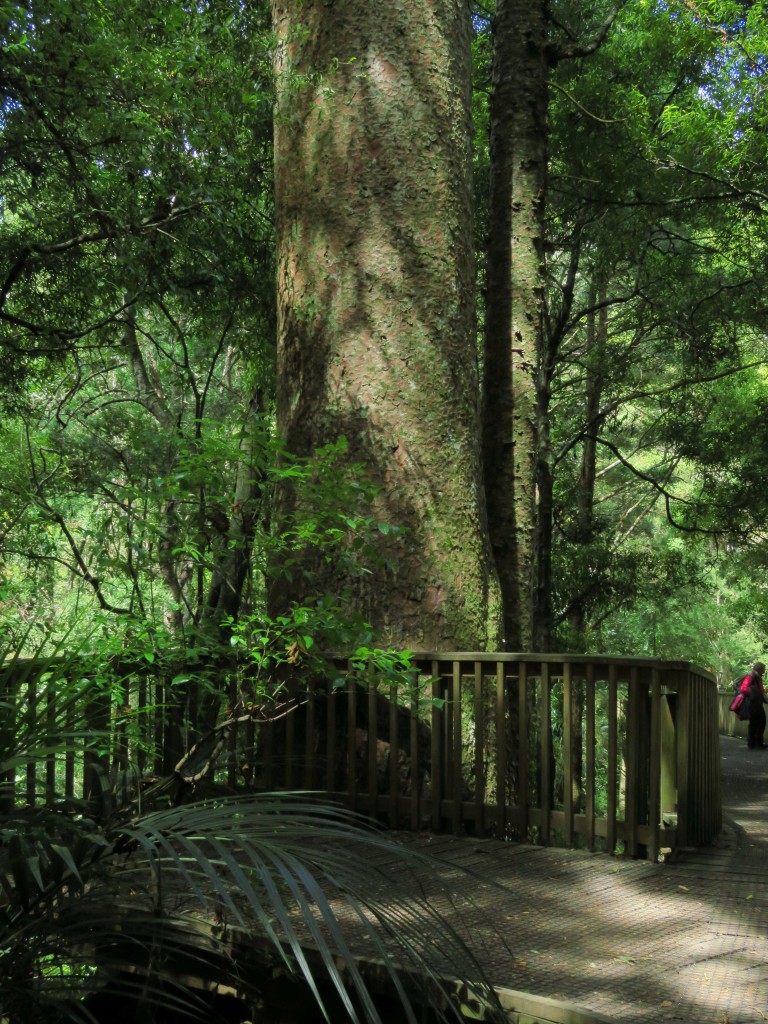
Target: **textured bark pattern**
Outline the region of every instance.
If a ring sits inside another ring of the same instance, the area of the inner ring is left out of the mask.
[[[596,480],[597,444],[596,437],[600,424],[600,412],[604,382],[601,370],[608,340],[608,309],[606,305],[597,312],[591,311],[586,324],[586,342],[584,364],[587,369],[584,398],[584,418],[587,434],[583,441],[579,485],[576,497],[576,531],[573,540],[582,544],[591,544],[595,538],[595,509],[594,504]],[[568,616],[569,625],[575,649],[580,651],[585,649],[586,610],[585,606],[586,592],[575,599]],[[606,287],[602,285],[597,289],[593,286],[590,292],[589,306],[606,299]]]
[[[408,529],[392,570],[357,587],[361,610],[389,641],[417,647],[482,648],[497,642],[493,621],[494,596],[480,468],[477,368],[474,347],[474,269],[472,260],[469,125],[469,9],[465,0],[335,0],[274,0],[273,11],[277,35],[276,192],[278,255],[278,426],[292,452],[304,453],[343,434],[382,491],[378,515]]]
[[[539,0],[496,0],[490,137],[491,167],[483,403],[483,450],[490,534],[503,593],[505,645],[512,650],[529,650],[532,644],[536,530],[537,422],[537,374],[542,345],[544,298],[543,222],[546,175],[548,72],[546,45],[547,9]]]

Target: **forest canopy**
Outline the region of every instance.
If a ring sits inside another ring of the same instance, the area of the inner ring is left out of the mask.
[[[314,649],[411,648],[595,651],[692,660],[727,682],[763,651],[768,622],[764,512],[768,423],[765,417],[768,194],[764,91],[768,30],[762,5],[725,2],[463,3],[277,2],[117,3],[112,0],[1,2],[0,7],[0,449],[0,611],[9,641],[73,630],[112,655],[204,669],[235,646],[256,658],[301,659]]]

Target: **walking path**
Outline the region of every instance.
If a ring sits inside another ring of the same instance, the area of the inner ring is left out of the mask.
[[[404,842],[418,844],[446,860],[503,883],[510,894],[506,900],[495,886],[468,884],[457,875],[457,891],[467,890],[467,901],[456,897],[441,908],[467,936],[494,984],[571,1003],[623,1024],[683,1021],[693,1024],[754,1024],[768,1020],[768,750],[748,750],[742,739],[721,737],[725,829],[716,842],[705,849],[684,852],[664,863],[625,860],[576,850],[546,849],[491,840],[444,836],[400,836]]]

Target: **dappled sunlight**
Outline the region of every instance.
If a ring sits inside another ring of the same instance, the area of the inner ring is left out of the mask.
[[[730,823],[719,839],[706,850],[683,852],[679,859],[663,863],[624,859],[578,850],[548,849],[479,838],[401,834],[401,841],[440,858],[442,866],[438,879],[430,868],[416,884],[468,944],[496,985],[571,1002],[625,1024],[682,1021],[704,1024],[751,1024],[768,1018],[764,987],[768,981],[768,887],[765,882],[768,852],[760,833],[744,835],[741,831],[753,816],[763,815],[768,760],[757,765],[746,765],[753,781],[738,804],[724,807]],[[749,752],[740,741],[724,740],[724,792],[732,792],[727,773],[735,773],[738,787]],[[382,890],[390,901],[397,898],[397,886],[413,884],[389,877]]]

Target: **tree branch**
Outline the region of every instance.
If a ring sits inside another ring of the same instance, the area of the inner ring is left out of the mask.
[[[585,44],[579,43],[568,30],[564,29],[572,41],[570,45],[566,46],[552,44],[548,47],[550,59],[555,63],[564,60],[591,55],[598,50],[605,40],[619,11],[626,5],[627,0],[620,0],[609,13],[601,26],[591,41]],[[562,30],[562,25],[552,19]]]
[[[595,441],[605,447],[615,455],[619,462],[635,476],[647,483],[664,499],[666,516],[667,520],[672,527],[686,533],[713,536],[718,536],[724,531],[695,526],[688,526],[676,521],[672,513],[672,501],[691,506],[695,504],[686,499],[672,495],[668,490],[652,477],[640,470],[624,457],[618,447],[606,439],[598,435],[587,435],[593,436]]]

